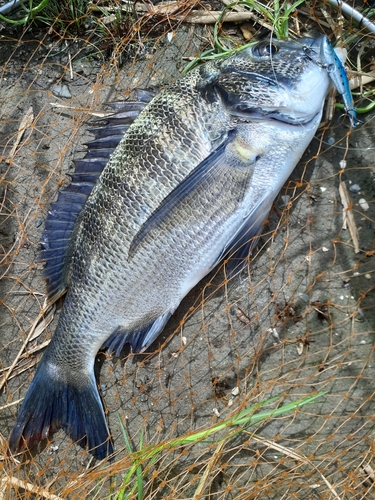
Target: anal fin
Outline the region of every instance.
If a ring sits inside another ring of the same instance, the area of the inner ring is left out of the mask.
[[[142,353],[148,348],[157,337],[164,327],[171,316],[172,312],[168,311],[154,320],[145,326],[144,326],[130,330],[129,329],[125,330],[120,327],[109,337],[102,348],[106,348],[117,356],[119,356],[126,343],[130,343],[133,353]]]

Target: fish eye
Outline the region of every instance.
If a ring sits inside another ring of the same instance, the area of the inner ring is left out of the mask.
[[[271,42],[267,41],[268,42],[262,42],[256,46],[255,50],[259,56],[263,57],[267,56],[271,56],[277,53],[278,51],[278,46],[275,44]]]

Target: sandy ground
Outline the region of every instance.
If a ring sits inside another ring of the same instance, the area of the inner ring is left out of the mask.
[[[98,375],[119,461],[126,453],[118,418],[124,420],[135,447],[139,443],[140,429],[144,429],[146,443],[155,443],[207,426],[252,403],[280,394],[285,403],[320,389],[328,393],[315,404],[256,428],[257,436],[293,449],[308,459],[298,462],[279,450],[241,434],[222,450],[210,477],[210,493],[215,498],[239,498],[240,493],[266,479],[269,487],[259,498],[336,498],[322,478],[322,473],[341,498],[375,498],[360,466],[374,459],[373,442],[375,431],[373,412],[374,381],[375,285],[374,235],[375,221],[375,114],[368,114],[356,131],[349,131],[347,119],[340,124],[338,112],[329,126],[317,134],[277,201],[248,267],[237,277],[227,280],[224,266],[217,269],[190,292],[147,355],[110,358],[104,354],[98,356]],[[45,301],[45,290],[37,247],[50,201],[54,200],[84,142],[90,138],[86,125],[90,110],[103,110],[103,103],[126,96],[128,89],[166,84],[185,65],[182,56],[199,54],[201,42],[191,29],[183,28],[170,44],[166,38],[121,70],[103,65],[103,61],[85,57],[85,48],[56,46],[46,38],[39,48],[37,42],[2,43],[0,52],[1,154],[8,158],[22,118],[32,106],[33,117],[11,162],[0,163],[4,178],[1,238],[7,257],[3,264],[0,352],[2,373],[12,364]],[[7,474],[67,496],[66,484],[84,471],[91,458],[59,432],[21,465],[6,464]],[[193,498],[202,469],[215,448],[205,441],[185,454],[171,452],[155,465],[156,474],[148,476],[148,489],[159,492],[152,498]],[[40,353],[38,348],[54,331],[59,310],[48,316],[52,322],[25,346],[29,355],[21,359],[3,389],[0,405],[1,433],[6,440],[14,422],[19,404],[27,389]],[[356,254],[348,229],[344,229],[339,184],[343,180],[350,193],[360,249]],[[95,491],[85,485],[87,498],[109,496],[107,484]],[[53,91],[59,84],[67,85],[72,98],[55,97]],[[69,498],[83,498],[79,487],[69,489]],[[24,498],[8,489],[5,498]],[[55,102],[72,107],[65,109],[50,105]],[[362,207],[359,199],[367,200],[368,210]],[[117,472],[116,481],[120,482],[125,472]],[[286,470],[290,479],[281,480]],[[68,52],[73,60],[70,69]]]

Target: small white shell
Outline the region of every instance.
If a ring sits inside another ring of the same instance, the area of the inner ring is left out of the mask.
[[[339,163],[341,169],[345,169],[347,165],[347,164],[346,160],[341,160]]]
[[[299,341],[297,345],[297,351],[298,355],[302,355],[303,351],[304,345],[302,341]]]

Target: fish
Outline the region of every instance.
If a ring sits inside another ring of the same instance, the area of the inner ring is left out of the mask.
[[[92,131],[96,139],[89,143],[86,156],[78,161],[70,185],[62,190],[50,209],[42,239],[42,256],[51,299],[68,289],[55,333],[45,351],[21,406],[9,440],[9,453],[13,455],[44,440],[60,428],[73,440],[100,460],[113,454],[113,444],[94,374],[94,360],[99,349],[104,348],[119,355],[127,342],[134,353],[144,352],[157,337],[188,291],[228,255],[236,268],[251,251],[275,198],[314,136],[321,120],[325,98],[333,85],[338,86],[354,125],[355,113],[345,71],[326,37],[260,41],[227,57],[209,61],[197,67],[156,94],[141,91],[136,101],[112,104],[113,115]]]

